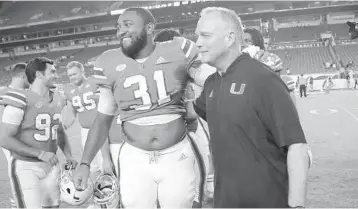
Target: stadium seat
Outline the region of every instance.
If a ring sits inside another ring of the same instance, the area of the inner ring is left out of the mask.
[[[344,64],[346,64],[350,61],[353,61],[353,65],[351,68],[352,70],[357,71],[358,71],[358,65],[357,67],[358,61],[358,45],[356,44],[354,45],[336,45],[335,47],[337,54],[342,60]]]
[[[284,69],[289,68],[292,74],[298,74],[305,73],[303,74],[314,73],[320,73],[324,71],[324,67],[323,62],[332,60],[328,51],[327,47],[316,47],[312,48],[300,48],[280,50],[273,50],[272,52],[278,55],[282,60],[284,64]],[[287,56],[284,54],[287,53]]]

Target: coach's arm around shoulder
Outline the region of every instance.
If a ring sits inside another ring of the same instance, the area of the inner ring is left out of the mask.
[[[300,123],[298,113],[287,89],[278,76],[269,75],[266,79],[262,79],[262,83],[258,83],[256,107],[257,112],[277,146],[280,147],[283,152],[287,153],[287,161],[288,183],[289,190],[288,195],[288,205],[291,207],[304,207],[306,198],[306,184],[308,176],[308,170],[312,161],[311,154],[305,138],[305,136]]]
[[[50,164],[51,166],[55,165],[59,162],[57,156],[53,153],[44,151],[30,146],[24,143],[17,138],[18,133],[24,116],[24,110],[21,108],[9,105],[4,108],[3,114],[1,118],[0,129],[0,146],[12,152],[18,153],[23,156],[36,158]]]
[[[90,165],[96,155],[101,148],[108,137],[113,118],[115,113],[117,109],[117,106],[113,96],[112,90],[108,88],[100,88],[100,98],[98,104],[98,109],[96,117],[89,131],[86,143],[84,149],[80,165],[73,178],[76,189],[80,190],[85,189],[87,185],[87,181],[89,177],[90,169]]]

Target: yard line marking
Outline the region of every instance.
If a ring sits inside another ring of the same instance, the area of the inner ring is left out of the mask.
[[[356,121],[358,122],[358,118],[351,112],[346,108],[344,106],[340,105],[337,105],[340,107],[348,114]]]
[[[339,111],[335,109],[313,109],[315,110],[310,110],[309,113],[319,115],[324,113],[321,112],[327,110],[330,112],[327,113],[328,115],[333,113],[337,113]],[[322,113],[319,113],[320,112]]]

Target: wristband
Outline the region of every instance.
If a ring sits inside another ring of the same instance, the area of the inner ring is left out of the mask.
[[[84,162],[80,163],[80,165],[84,165],[88,167],[88,168],[92,167],[87,163]]]

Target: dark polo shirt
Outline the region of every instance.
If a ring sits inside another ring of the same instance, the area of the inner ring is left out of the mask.
[[[290,97],[288,88],[282,80],[265,65],[253,59],[248,54],[243,54],[236,59],[222,76],[218,73],[213,74],[206,80],[203,92],[196,102],[195,109],[199,115],[208,122],[211,140],[211,145],[215,174],[214,208],[262,207],[269,208],[288,207],[288,190],[287,151],[288,146],[297,143],[306,143],[305,138],[294,103]]]

